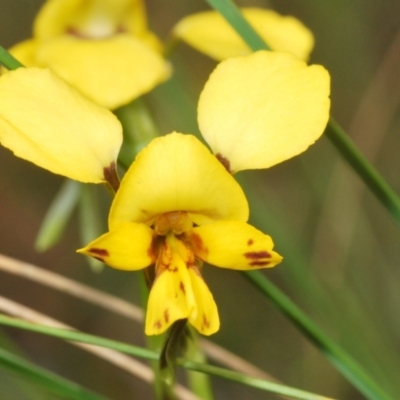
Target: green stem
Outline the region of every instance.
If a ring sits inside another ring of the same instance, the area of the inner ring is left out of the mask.
[[[391,399],[373,380],[355,360],[333,341],[294,303],[259,271],[248,271],[243,273],[246,278],[262,291],[272,301],[274,305],[292,321],[325,355],[347,379],[365,395],[368,399],[379,400],[389,400]]]
[[[7,69],[12,70],[14,70],[21,67],[25,66],[21,63],[9,53],[6,49],[1,46],[0,47],[0,63],[4,65]]]

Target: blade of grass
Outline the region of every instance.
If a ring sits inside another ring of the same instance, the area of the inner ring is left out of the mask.
[[[242,273],[246,278],[263,292],[266,296],[270,298],[274,305],[284,313],[325,355],[348,380],[369,399],[378,400],[391,399],[374,381],[354,359],[332,340],[296,305],[282,292],[259,271],[249,271]]]
[[[39,367],[34,364],[3,349],[0,349],[0,364],[15,373],[26,378],[33,383],[54,394],[63,398],[68,398],[74,400],[106,400],[106,397],[94,393],[73,382],[61,377],[54,373]]]
[[[400,198],[377,171],[359,151],[350,138],[334,119],[331,117],[325,132],[327,137],[368,187],[386,208],[400,227]],[[222,16],[226,19],[244,40],[253,51],[264,50],[269,50],[268,46],[242,15],[236,5],[230,0],[206,0],[211,6],[220,12]]]
[[[152,360],[159,360],[159,354],[151,350],[121,342],[80,332],[35,324],[0,314],[0,324],[47,335],[62,339],[95,345],[112,349],[141,358]],[[178,359],[177,364],[185,368],[208,374],[219,376],[232,381],[239,382],[248,386],[275,393],[290,396],[296,399],[307,400],[328,400],[328,398],[286,386],[274,383],[264,380],[250,377],[246,375],[225,369],[191,361]]]
[[[0,47],[0,63],[4,65],[7,69],[12,70],[22,67],[24,67],[24,65],[22,64],[9,53],[6,49],[1,46]]]
[[[82,185],[75,181],[69,180],[65,180],[49,208],[42,223],[35,241],[35,250],[42,252],[46,251],[55,245],[61,238],[70,219],[72,213],[78,201],[80,192]]]

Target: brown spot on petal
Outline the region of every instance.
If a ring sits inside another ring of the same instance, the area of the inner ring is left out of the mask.
[[[210,322],[207,318],[205,314],[203,314],[202,330],[206,329],[204,328],[209,328],[210,326]]]
[[[244,255],[246,258],[256,260],[264,258],[271,258],[271,254],[269,252],[265,251],[260,251],[258,252],[250,252],[244,253]]]
[[[115,162],[112,162],[109,167],[105,167],[103,170],[103,175],[105,180],[111,187],[115,193],[118,191],[120,185],[120,181],[118,175]]]
[[[266,266],[270,264],[270,262],[266,261],[253,261],[248,264],[251,266]]]
[[[251,246],[254,242],[254,240],[253,239],[249,239],[247,243],[248,246]]]
[[[154,235],[150,246],[148,249],[147,253],[150,258],[151,258],[152,262],[153,262],[157,259],[158,255],[163,243],[163,239],[156,235]]]
[[[158,320],[154,323],[153,327],[154,325],[154,328],[159,329],[163,328],[162,327],[162,324],[160,320]]]
[[[197,234],[192,232],[188,236],[190,244],[196,257],[197,257],[204,260],[207,256],[209,252],[210,251],[206,248],[200,235]]]
[[[184,293],[182,294],[186,294],[186,291],[184,283],[181,281],[180,280],[179,289]]]
[[[108,257],[109,255],[109,253],[107,249],[95,248],[90,248],[88,251],[89,253],[94,254],[99,256]],[[96,258],[95,256],[94,258]]]
[[[164,319],[167,325],[169,321],[169,310],[167,309],[165,310],[163,316],[164,314]]]
[[[219,153],[218,152],[215,156],[221,163],[229,173],[233,173],[232,172],[230,168],[230,161]]]

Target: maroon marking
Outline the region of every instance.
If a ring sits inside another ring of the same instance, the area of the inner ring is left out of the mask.
[[[247,243],[248,246],[251,246],[254,242],[254,240],[253,239],[249,239]]]
[[[205,314],[203,314],[203,328],[204,326],[208,328],[210,327],[210,323],[207,318]]]
[[[169,321],[169,312],[167,308],[164,312],[164,319],[166,323],[167,325]]]
[[[201,259],[205,258],[208,254],[208,250],[205,246],[200,236],[201,235],[199,235],[195,233],[191,233],[188,237],[190,242],[190,244],[193,249],[193,251],[197,257]]]
[[[153,326],[157,329],[161,329],[162,328],[162,324],[160,320],[157,320],[154,324]]]
[[[108,250],[99,248],[92,248],[87,251],[90,253],[92,253],[98,255],[98,256],[109,257],[109,253]]]
[[[186,294],[185,286],[183,282],[181,281],[180,280],[179,289],[184,293],[182,294]]]
[[[103,168],[103,176],[105,180],[111,187],[115,193],[118,191],[120,185],[120,181],[118,175],[117,168],[115,162],[112,162],[109,167],[107,167]]]
[[[270,264],[270,262],[266,261],[253,261],[248,264],[251,266],[266,266]]]
[[[167,265],[166,268],[167,270],[174,273],[178,272],[178,267],[174,266],[176,267],[171,267],[171,265]]]
[[[265,251],[261,251],[257,252],[250,252],[244,253],[244,256],[248,259],[253,259],[255,260],[265,258],[271,258],[271,254],[269,252]]]
[[[232,172],[230,168],[230,161],[219,153],[218,152],[215,156],[221,163],[229,173],[233,173]]]

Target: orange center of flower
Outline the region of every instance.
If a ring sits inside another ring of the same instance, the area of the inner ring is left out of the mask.
[[[170,232],[176,235],[179,235],[190,230],[193,226],[193,222],[191,220],[188,216],[186,212],[178,211],[169,212],[162,215],[157,218],[154,224],[154,229],[157,235],[165,236]]]

